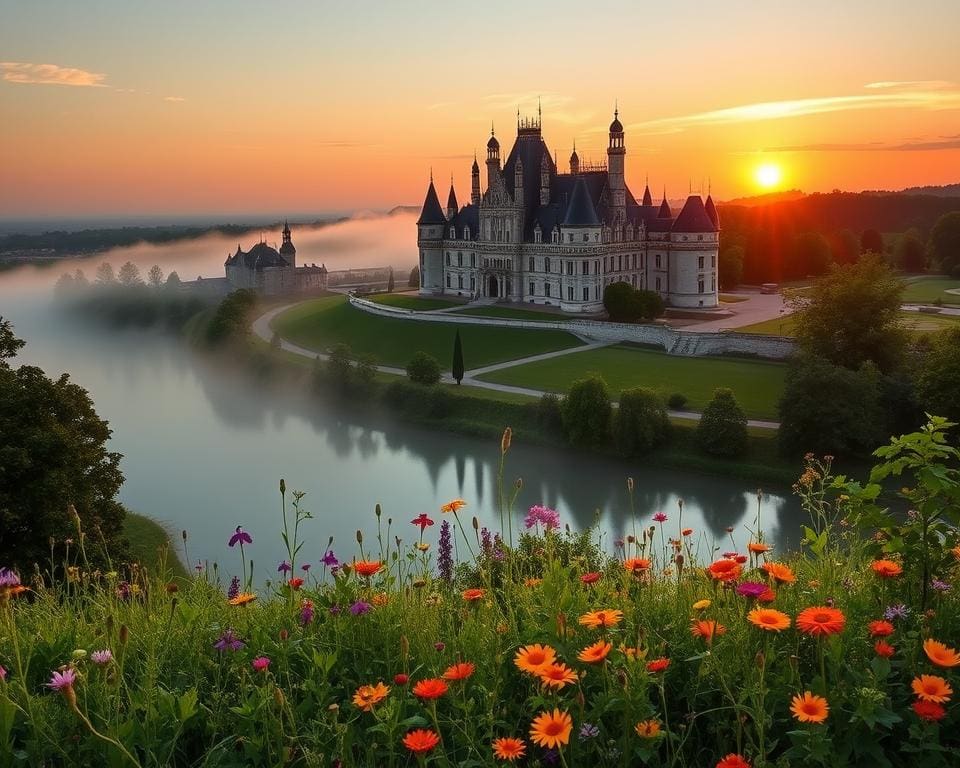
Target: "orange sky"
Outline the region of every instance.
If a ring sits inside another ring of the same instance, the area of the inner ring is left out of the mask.
[[[754,169],[772,161],[783,169],[782,187],[814,191],[874,189],[960,182],[960,61],[953,36],[960,23],[960,4],[937,0],[903,5],[879,2],[737,3],[675,2],[654,16],[648,5],[597,2],[586,7],[568,2],[512,4],[496,0],[461,11],[449,3],[380,4],[361,2],[329,8],[306,2],[267,4],[236,2],[134,4],[104,1],[93,3],[10,4],[0,34],[0,216],[148,213],[296,213],[420,204],[431,167],[443,190],[453,172],[461,202],[467,198],[473,151],[482,151],[493,119],[506,150],[515,134],[516,109],[532,115],[541,96],[545,138],[564,170],[574,139],[581,156],[602,161],[614,99],[626,128],[628,182],[638,194],[648,174],[652,188],[679,197],[708,179],[720,199],[758,193]]]

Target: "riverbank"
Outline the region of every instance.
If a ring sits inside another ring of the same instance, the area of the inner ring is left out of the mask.
[[[132,560],[151,569],[154,573],[167,572],[176,578],[184,579],[188,577],[188,572],[178,553],[179,536],[168,530],[166,526],[160,522],[128,510],[123,522],[123,535],[129,541]]]

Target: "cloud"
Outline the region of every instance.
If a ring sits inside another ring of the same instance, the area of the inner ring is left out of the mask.
[[[163,100],[169,102],[183,102],[187,100],[183,97],[175,96],[165,96]]]
[[[3,74],[3,81],[20,84],[44,84],[89,87],[105,87],[106,74],[94,73],[82,69],[62,67],[52,64],[40,64],[21,62],[0,62],[0,70]]]
[[[937,90],[954,88],[955,84],[951,81],[939,80],[919,80],[917,81],[881,81],[866,84],[864,87],[870,89],[912,89]]]
[[[764,148],[763,152],[831,152],[842,151],[846,152],[855,151],[940,151],[960,148],[960,136],[955,137],[946,137],[942,140],[925,141],[919,140],[912,140],[896,144],[885,144],[880,142],[862,143],[825,143]]]
[[[937,89],[903,90],[889,87],[886,92],[863,95],[832,96],[756,103],[674,117],[657,119],[629,125],[626,129],[644,135],[654,135],[678,132],[696,127],[742,123],[865,109],[960,109],[960,91],[949,84],[950,88]]]

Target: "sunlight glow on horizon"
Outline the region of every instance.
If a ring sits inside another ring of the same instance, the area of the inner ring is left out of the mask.
[[[758,185],[765,190],[771,190],[780,185],[782,177],[782,171],[780,165],[773,163],[764,163],[756,168],[754,172],[754,177]]]

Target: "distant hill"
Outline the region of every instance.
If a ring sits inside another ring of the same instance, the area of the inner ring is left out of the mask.
[[[900,194],[911,195],[927,195],[941,197],[960,197],[960,183],[954,183],[952,184],[937,186],[923,186],[907,188],[901,191]]]
[[[721,203],[724,205],[733,205],[749,207],[759,206],[799,199],[805,197],[805,193],[799,190],[793,189],[777,192],[773,192],[760,195],[739,198]]]

